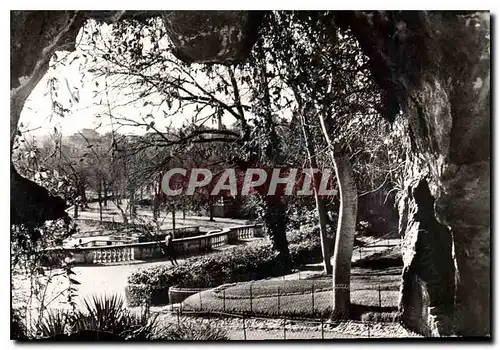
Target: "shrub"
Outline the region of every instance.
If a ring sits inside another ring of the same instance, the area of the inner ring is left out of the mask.
[[[290,254],[292,259],[292,263],[297,266],[303,265],[309,263],[316,263],[322,261],[322,254],[320,241],[310,240],[306,240],[296,244],[289,245]]]
[[[149,297],[149,302],[153,305],[168,303],[168,288],[172,286],[187,288],[209,288],[228,283],[261,279],[273,276],[280,276],[290,271],[290,266],[285,266],[278,258],[278,254],[269,245],[240,246],[233,249],[188,259],[184,263],[174,267],[162,265],[136,271],[129,276],[126,292],[127,303],[131,306],[136,306]]]
[[[23,321],[23,318],[19,309],[12,309],[11,312],[11,340],[26,340],[28,336],[27,334],[27,330]]]
[[[129,306],[138,306],[145,303],[153,305],[168,304],[168,289],[173,286],[183,288],[212,288],[222,284],[262,279],[286,274],[294,266],[298,266],[308,263],[314,263],[322,261],[321,245],[319,235],[319,228],[310,225],[302,227],[298,230],[291,230],[288,235],[292,266],[285,266],[279,258],[277,253],[269,244],[253,245],[247,245],[224,251],[191,258],[176,267],[162,265],[136,271],[129,276],[125,294]]]
[[[287,235],[289,244],[289,248],[293,264],[297,266],[303,265],[309,263],[316,263],[322,261],[322,254],[319,227],[314,225],[303,225],[298,229],[289,231]],[[328,231],[327,240],[327,247],[333,247],[333,235]]]

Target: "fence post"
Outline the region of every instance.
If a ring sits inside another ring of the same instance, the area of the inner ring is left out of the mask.
[[[283,321],[283,330],[284,340],[286,340],[286,316],[284,316]]]
[[[226,305],[225,294],[225,290],[223,290],[223,310],[225,313],[226,309]]]
[[[323,313],[321,316],[321,339],[324,339],[324,324]]]
[[[243,314],[243,319],[242,317],[243,322],[243,326],[244,340],[246,340],[246,331],[245,318],[245,314]]]
[[[202,294],[200,291],[199,295],[200,303],[200,312],[202,309]]]
[[[359,259],[361,259],[362,248],[360,246],[359,249]]]
[[[250,312],[253,313],[253,302],[252,287],[252,283],[250,283],[250,287],[249,291],[250,295]]]
[[[278,286],[277,297],[277,306],[278,316],[280,313],[280,289]]]
[[[312,313],[314,314],[315,305],[314,302],[314,282],[311,287],[312,301]]]
[[[381,311],[381,286],[379,282],[378,288],[378,292],[379,306],[379,311]]]
[[[177,315],[178,327],[180,327],[180,308],[177,308]]]

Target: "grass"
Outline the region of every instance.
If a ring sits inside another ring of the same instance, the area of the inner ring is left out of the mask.
[[[332,297],[332,284],[331,277],[323,277],[305,280],[264,280],[224,285],[211,290],[202,292],[189,297],[182,303],[183,310],[190,311],[204,311],[240,314],[249,314],[266,316],[311,317],[327,316],[331,313]],[[400,273],[399,269],[394,268],[377,275],[367,269],[353,269],[351,280],[351,305],[350,318],[360,320],[366,313],[390,313],[396,310],[399,299],[399,293]]]
[[[331,279],[325,278],[326,279],[310,280],[282,280],[278,284],[276,280],[262,280],[255,283],[239,283],[230,285],[226,288],[218,288],[214,291],[218,297],[222,297],[224,293],[226,298],[247,298],[250,294],[250,286],[252,289],[252,298],[259,298],[273,296],[277,296],[278,292],[282,295],[299,294],[311,293],[312,288],[316,291],[333,289]]]

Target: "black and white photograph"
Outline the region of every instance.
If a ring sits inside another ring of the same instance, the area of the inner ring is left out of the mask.
[[[490,92],[492,15],[489,10],[153,10],[10,10],[10,306],[10,339],[17,343],[64,342],[305,341],[320,343],[409,339],[416,343],[435,339],[491,341],[493,317],[491,221],[492,194],[492,129]]]

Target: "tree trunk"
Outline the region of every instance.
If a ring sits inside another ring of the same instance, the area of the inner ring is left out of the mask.
[[[280,254],[280,259],[285,265],[289,266],[291,259],[286,236],[286,229],[288,221],[286,214],[286,207],[279,195],[274,195],[270,196],[264,195],[265,204],[264,219],[266,229],[272,243],[273,247]]]
[[[155,200],[156,199],[153,199],[151,205],[152,214],[153,216],[153,220],[156,220],[158,217],[158,213],[157,206]]]
[[[115,205],[120,211],[122,218],[124,224],[128,224],[128,218],[126,214],[126,213],[121,206],[117,199],[115,202]]]
[[[331,158],[334,165],[337,180],[339,185],[340,205],[333,258],[334,262],[333,271],[333,295],[332,318],[339,319],[348,317],[350,302],[350,272],[355,233],[357,214],[357,189],[351,164],[348,156],[338,151],[330,138],[331,130],[333,130],[330,120],[325,118],[320,112],[319,117],[323,134],[329,147]]]
[[[175,220],[176,211],[175,204],[173,204],[172,207],[172,229],[174,239],[175,237],[175,227],[176,223]]]
[[[129,200],[128,204],[129,210],[130,220],[133,221],[136,215],[135,196],[134,192],[131,191],[129,195]]]
[[[319,187],[315,176],[312,176],[313,186],[314,187],[313,191],[319,222],[321,246],[323,260],[324,270],[326,274],[332,274],[331,255],[331,250],[328,246],[327,231],[327,220],[328,220],[325,203],[323,199],[319,197],[318,192]],[[301,112],[300,119],[301,125],[305,141],[307,153],[308,154],[310,167],[313,169],[318,169],[314,142],[303,114]]]
[[[209,221],[214,221],[214,203],[213,196],[210,196],[209,199]]]
[[[107,207],[107,203],[108,191],[108,186],[106,182],[103,183],[104,197],[104,206]]]
[[[85,185],[84,184],[80,184],[79,187],[79,194],[81,198],[81,209],[90,209],[86,195]]]
[[[256,52],[259,60],[257,66],[259,77],[258,99],[262,99],[261,114],[266,138],[265,146],[257,145],[259,149],[258,153],[262,153],[267,161],[268,160],[273,168],[285,162],[280,138],[276,129],[276,123],[273,117],[272,105],[270,95],[267,68],[267,59],[260,41],[256,47]],[[267,233],[272,241],[273,248],[279,252],[279,257],[285,266],[290,266],[291,259],[286,234],[286,229],[288,221],[286,210],[286,205],[281,199],[279,195],[268,196],[264,194],[265,208],[263,217]]]
[[[350,303],[350,273],[352,256],[356,225],[357,211],[357,189],[351,164],[348,156],[335,154],[332,150],[332,159],[335,167],[337,179],[339,185],[340,201],[340,207],[333,258],[334,258],[333,285],[334,289],[333,298],[333,316],[336,318],[343,318],[347,317]]]
[[[102,222],[102,189],[102,182],[99,183],[98,192],[98,197],[99,209],[100,221]]]

